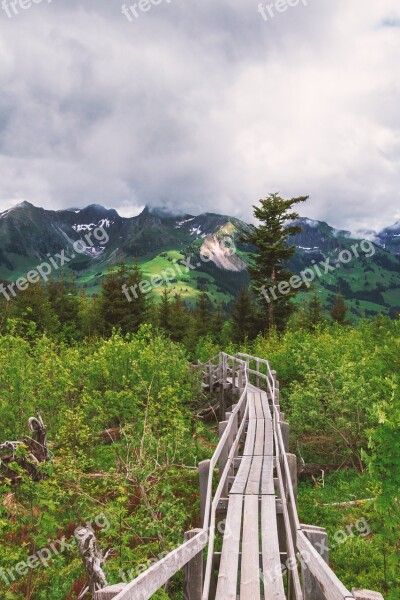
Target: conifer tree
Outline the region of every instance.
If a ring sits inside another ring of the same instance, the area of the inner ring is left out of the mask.
[[[254,206],[254,215],[261,224],[243,236],[243,241],[255,247],[256,251],[251,255],[252,263],[249,268],[252,286],[261,308],[259,316],[261,328],[269,329],[276,327],[282,330],[294,309],[292,300],[298,290],[288,284],[292,274],[288,267],[288,262],[295,253],[296,248],[288,244],[289,237],[301,233],[301,226],[293,224],[299,217],[299,213],[291,211],[295,205],[306,201],[309,197],[299,197],[286,200],[282,198],[277,194],[270,194],[267,198],[260,200],[260,206]],[[281,289],[277,288],[281,283]]]
[[[170,336],[172,340],[178,342],[182,342],[187,334],[189,326],[190,317],[188,313],[180,295],[176,295],[172,304],[171,303],[170,322]]]
[[[100,311],[102,320],[104,324],[104,331],[107,335],[111,334],[113,328],[120,328],[123,334],[135,332],[146,319],[148,311],[148,301],[140,286],[143,279],[139,265],[135,264],[132,268],[128,269],[123,262],[116,271],[111,271],[106,277],[102,284],[101,295],[101,306]]]
[[[161,328],[168,333],[172,332],[171,331],[171,305],[169,297],[170,297],[170,291],[164,286],[160,304],[158,308],[158,321]]]
[[[210,298],[206,292],[202,291],[199,296],[197,303],[196,302],[195,314],[197,334],[200,337],[207,335],[210,331],[211,326],[212,304]]]
[[[342,325],[346,324],[346,317],[349,310],[344,300],[343,296],[340,292],[335,298],[335,302],[330,312],[333,321],[338,323]]]
[[[61,330],[61,334],[68,339],[77,338],[80,324],[79,321],[79,300],[76,288],[75,281],[67,281],[63,273],[62,280],[50,280],[47,285],[47,294],[51,305],[60,323]]]
[[[254,307],[250,291],[246,288],[241,288],[238,295],[233,304],[231,317],[232,323],[232,338],[235,343],[243,343],[246,339],[251,337],[254,330]]]

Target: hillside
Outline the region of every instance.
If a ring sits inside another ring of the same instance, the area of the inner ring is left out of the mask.
[[[121,217],[114,209],[107,209],[99,205],[91,205],[84,208],[55,211],[39,208],[25,201],[0,215],[0,279],[7,282],[14,281],[42,263],[64,250],[66,257],[64,270],[75,277],[77,284],[91,294],[97,293],[104,274],[121,260],[129,264],[139,260],[146,280],[163,272],[168,273],[172,291],[179,294],[191,305],[201,289],[207,290],[215,303],[229,304],[240,288],[248,283],[247,266],[251,249],[240,242],[241,234],[252,227],[237,218],[210,213],[198,215],[172,215],[161,210],[144,209],[141,214],[130,218]],[[313,281],[327,307],[340,290],[347,300],[354,316],[371,315],[380,312],[395,314],[400,310],[400,223],[372,235],[373,239],[365,252],[360,249],[361,240],[356,240],[349,232],[336,230],[323,222],[301,218],[302,233],[291,240],[299,248],[290,267],[297,273],[319,265],[329,259],[336,268],[325,273],[323,268]],[[347,251],[352,255],[350,261],[345,264],[338,259],[341,251]],[[85,247],[81,253],[74,252],[72,245],[82,239]],[[103,232],[96,240],[93,233],[101,227]],[[230,252],[230,238],[235,242],[235,253]],[[62,268],[52,271],[52,276],[57,277],[62,272]],[[211,257],[207,262],[201,258],[201,252]],[[353,249],[355,244],[358,249],[357,257]],[[156,287],[155,294],[159,294],[162,289]]]

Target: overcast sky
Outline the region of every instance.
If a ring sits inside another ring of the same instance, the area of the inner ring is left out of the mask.
[[[137,213],[143,205],[166,206],[184,212],[221,212],[250,220],[253,204],[270,192],[280,191],[285,197],[310,194],[310,200],[301,213],[345,229],[380,228],[400,220],[400,4],[398,0],[303,0],[281,13],[272,5],[273,17],[259,13],[256,0],[163,0],[130,20],[121,13],[122,0],[35,0],[39,3],[14,15],[12,9],[0,10],[0,211],[23,199],[46,208],[82,207],[92,202],[115,208],[127,217]]]

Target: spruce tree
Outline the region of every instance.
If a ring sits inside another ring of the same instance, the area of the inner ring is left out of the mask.
[[[100,311],[102,320],[104,324],[104,333],[109,336],[114,328],[120,328],[123,334],[136,332],[140,326],[146,319],[148,311],[148,301],[140,286],[143,278],[139,265],[135,263],[129,270],[123,262],[116,271],[109,272],[102,283],[101,296],[101,306]]]
[[[335,302],[330,312],[333,321],[342,325],[346,324],[346,317],[349,310],[347,306],[341,293],[340,293],[335,297]]]
[[[182,342],[187,334],[188,329],[189,325],[190,317],[182,300],[180,295],[176,295],[172,304],[171,303],[170,322],[170,336],[172,340],[178,342]]]
[[[233,304],[231,317],[232,325],[232,338],[235,343],[243,343],[247,338],[251,338],[254,330],[254,307],[250,290],[246,288],[241,288],[238,295]]]
[[[164,286],[160,304],[158,308],[158,321],[161,328],[168,333],[172,332],[171,331],[171,305],[169,297],[171,292]]]
[[[277,194],[273,194],[260,201],[260,206],[254,206],[254,215],[260,224],[243,236],[243,241],[255,247],[256,251],[251,254],[252,264],[248,267],[254,291],[261,309],[259,313],[260,327],[264,329],[278,328],[283,329],[294,308],[292,301],[298,290],[288,284],[293,274],[288,267],[288,262],[294,255],[296,248],[288,244],[289,237],[301,233],[301,226],[293,224],[299,217],[299,213],[291,211],[295,205],[306,201],[308,197],[299,197],[286,200],[282,198]]]
[[[211,327],[212,304],[207,292],[202,291],[199,296],[198,300],[196,304],[195,312],[195,316],[197,329],[197,336],[201,337],[206,335],[211,331]]]

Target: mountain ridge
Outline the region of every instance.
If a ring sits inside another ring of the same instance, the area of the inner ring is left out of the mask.
[[[247,266],[251,249],[242,242],[241,236],[253,226],[237,218],[215,213],[189,214],[172,214],[162,209],[144,208],[137,216],[121,217],[115,209],[110,209],[98,204],[91,204],[82,208],[47,210],[25,201],[0,214],[0,278],[4,281],[14,280],[54,254],[93,233],[96,228],[103,228],[108,237],[107,244],[97,249],[90,248],[69,262],[67,267],[87,293],[96,293],[106,272],[122,260],[129,264],[139,260],[146,278],[170,267],[173,261],[195,256],[197,263],[202,251],[207,251],[212,258],[191,273],[177,277],[173,284],[173,291],[183,295],[187,301],[194,301],[200,290],[205,289],[218,301],[228,305],[240,287],[248,284]],[[323,301],[329,303],[336,292],[341,291],[352,303],[352,310],[367,314],[400,309],[400,222],[382,230],[374,239],[374,258],[367,258],[363,255],[349,265],[345,265],[333,275],[329,275],[317,282]],[[350,252],[357,240],[349,231],[335,229],[326,222],[300,217],[298,221],[303,231],[290,241],[298,248],[290,266],[297,273],[343,251]],[[234,256],[227,253],[223,243],[226,237],[234,239],[236,247]]]

